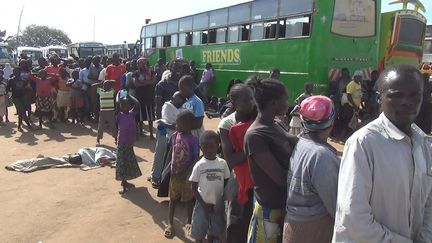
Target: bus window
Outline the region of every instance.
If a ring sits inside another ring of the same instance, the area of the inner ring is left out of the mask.
[[[244,24],[246,25],[241,25],[241,36],[240,41],[248,41],[250,38],[250,28],[251,28],[250,24]]]
[[[146,26],[145,31],[145,36],[155,36],[156,34],[156,25],[148,25],[150,26]]]
[[[314,0],[291,0],[289,1],[281,1],[280,4],[280,12],[279,16],[288,16],[300,13],[311,13],[313,10],[313,4]]]
[[[194,33],[193,31],[192,44],[193,45],[200,45],[201,43],[201,32],[199,31],[195,31]]]
[[[102,56],[103,54],[103,48],[93,48],[93,52],[92,56],[96,56],[97,55]]]
[[[157,36],[156,39],[156,48],[161,48],[163,45],[163,37],[161,36]]]
[[[200,36],[202,36],[201,40],[201,44],[207,44],[208,42],[208,36],[209,32],[207,31],[202,31],[202,35]]]
[[[187,31],[191,31],[192,29],[192,17],[187,17],[180,19],[179,30],[181,32]]]
[[[173,34],[172,36],[171,34],[171,46],[173,47],[177,47],[178,36],[177,34]]]
[[[216,30],[216,43],[225,43],[226,41],[226,35],[227,29],[225,28],[220,28]]]
[[[279,30],[278,35],[277,37],[280,38],[285,38],[286,33],[286,29],[285,20],[279,20],[278,23]]]
[[[169,35],[165,35],[167,36],[163,36],[163,47],[170,47],[171,45],[171,36]]]
[[[204,14],[200,14],[193,16],[193,30],[197,30],[206,29],[208,28],[208,25],[209,17],[207,13],[202,13]]]
[[[168,22],[167,30],[167,34],[171,34],[176,33],[178,32],[179,22],[178,20],[173,20]]]
[[[188,46],[192,45],[192,32],[187,32],[185,33],[180,33],[179,36],[179,46]]]
[[[80,51],[79,56],[80,57],[87,57],[92,56],[93,52],[92,54],[92,48],[88,47],[81,47],[79,53]]]
[[[244,22],[249,22],[250,20],[250,3],[246,3],[246,4],[237,5],[229,8],[229,21],[228,21],[230,25]]]
[[[228,10],[227,8],[223,9],[222,9],[210,12],[210,27],[215,27],[224,26],[227,24]]]
[[[310,32],[310,30],[309,17],[300,17],[302,18],[288,19],[286,20],[285,25],[285,38],[291,38],[296,37],[309,36]]]
[[[274,21],[270,22],[266,22],[264,25],[264,38],[267,39],[272,39],[276,38],[277,21]]]
[[[157,27],[156,31],[157,35],[165,35],[167,31],[167,23],[165,22],[161,22],[163,23],[159,23],[156,25]]]
[[[152,38],[150,37],[151,38],[146,38],[145,41],[145,49],[149,49],[152,48]]]
[[[263,23],[261,22],[257,23],[253,23],[251,26],[251,33],[250,40],[259,40],[263,38],[263,29],[264,31]]]
[[[252,2],[252,20],[256,20],[272,18],[276,17],[277,13],[278,4],[278,0],[268,0],[264,1],[256,1]]]
[[[423,41],[424,23],[418,20],[409,18],[401,18],[401,22],[399,34],[399,39],[398,37],[399,43],[400,43],[412,45],[421,46],[421,45]]]
[[[424,41],[424,45],[423,52],[425,54],[432,54],[432,39],[427,39]]]
[[[232,26],[228,28],[228,42],[233,43],[233,42],[237,42],[239,39],[239,26]]]
[[[157,37],[152,37],[151,40],[152,38],[151,44],[151,48],[156,48],[156,41]]]
[[[0,58],[3,59],[9,58],[9,54],[7,48],[5,47],[0,47]]]
[[[216,43],[216,29],[210,29],[208,32],[208,43]]]

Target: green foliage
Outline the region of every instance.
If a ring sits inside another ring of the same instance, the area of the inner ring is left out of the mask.
[[[19,42],[20,46],[24,46],[41,47],[52,45],[66,45],[71,43],[71,41],[67,34],[64,31],[46,26],[32,25],[28,25],[24,30],[19,38]]]

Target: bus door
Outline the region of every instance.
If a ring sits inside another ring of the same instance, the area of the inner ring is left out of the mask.
[[[426,24],[426,19],[422,15],[417,12],[409,10],[405,10],[396,12],[393,23],[393,30],[391,34],[391,40],[390,45],[387,50],[384,67],[397,63],[404,63],[413,65],[419,67],[422,60],[423,46]]]

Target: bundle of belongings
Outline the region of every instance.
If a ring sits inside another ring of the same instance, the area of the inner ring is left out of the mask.
[[[42,155],[39,155],[35,158],[27,159],[23,160],[19,160],[11,164],[6,166],[6,169],[14,171],[23,172],[32,172],[38,170],[53,168],[64,168],[79,167],[80,169],[85,171],[102,167],[107,166],[113,168],[115,167],[116,155],[113,151],[102,147],[96,147],[94,148],[83,148],[78,151],[78,153],[72,154],[68,154],[61,157],[46,157]]]

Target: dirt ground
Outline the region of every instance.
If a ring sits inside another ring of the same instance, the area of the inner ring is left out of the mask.
[[[163,231],[167,221],[168,207],[168,198],[158,198],[155,191],[146,179],[151,170],[155,141],[150,141],[148,137],[143,137],[135,145],[135,150],[143,176],[132,181],[137,187],[124,196],[117,194],[120,187],[119,182],[115,181],[115,169],[109,168],[103,168],[87,171],[82,171],[77,168],[48,169],[27,174],[0,169],[0,242],[95,242],[190,242],[183,227],[186,221],[186,211],[184,207],[180,207],[176,213],[175,222],[176,237],[172,240],[164,238]],[[94,147],[96,140],[96,126],[90,125],[83,126],[57,123],[55,130],[45,128],[35,132],[16,132],[14,110],[10,109],[10,116],[12,122],[5,127],[0,127],[0,166],[4,168],[8,164],[20,159],[25,159],[35,157],[40,154],[47,156],[61,156],[68,153],[76,152],[83,147]],[[205,119],[205,129],[216,129],[219,119]],[[107,148],[115,149],[113,137],[105,136],[102,142]]]

